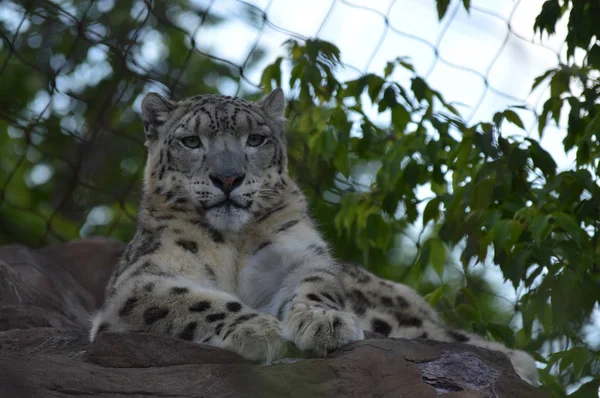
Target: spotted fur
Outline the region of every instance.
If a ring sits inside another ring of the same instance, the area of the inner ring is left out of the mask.
[[[370,330],[387,336],[464,342],[502,351],[509,355],[521,377],[534,384],[536,380],[535,362],[525,354],[467,333],[446,328],[431,307],[409,287],[382,280],[357,266],[342,266],[334,260],[326,244],[309,217],[305,198],[288,174],[283,118],[285,104],[281,90],[276,90],[258,103],[216,95],[201,95],[175,103],[151,92],[141,103],[148,153],[137,231],[109,282],[106,303],[95,316],[90,336],[92,341],[100,331],[144,331],[229,349],[249,359],[267,361],[291,355],[300,350],[322,356],[350,342],[363,339],[363,330]]]

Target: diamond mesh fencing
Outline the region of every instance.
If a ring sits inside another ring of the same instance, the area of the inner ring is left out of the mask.
[[[511,53],[519,42],[538,48],[556,64],[563,58],[560,46],[534,41],[514,26],[526,26],[532,32],[533,21],[521,22],[522,8],[532,8],[529,1],[496,0],[471,2],[471,21],[486,21],[495,26],[493,43],[471,51],[477,58],[475,67],[468,56],[458,58],[441,49],[462,47],[452,29],[465,26],[467,36],[477,37],[477,24],[467,24],[469,16],[459,2],[452,3],[444,19],[438,22],[435,1],[399,0],[354,2],[343,0],[298,2],[285,0],[253,1],[152,1],[148,0],[48,1],[0,2],[0,226],[0,243],[20,243],[39,246],[95,234],[126,240],[133,235],[144,161],[144,150],[139,105],[144,94],[152,90],[175,99],[202,93],[220,93],[258,98],[261,71],[279,55],[285,55],[284,40],[318,37],[340,46],[344,68],[338,73],[356,77],[371,71],[382,73],[384,62],[407,54],[414,59],[417,72],[438,90],[438,83],[459,83],[441,90],[449,101],[457,100],[462,115],[471,122],[488,117],[484,109],[512,104],[528,106],[521,113],[530,132],[535,130],[538,110],[543,101],[545,86],[530,94],[531,81],[513,91],[498,74],[513,76],[520,73]],[[421,21],[417,11],[432,17]],[[406,26],[410,19],[418,29]]]

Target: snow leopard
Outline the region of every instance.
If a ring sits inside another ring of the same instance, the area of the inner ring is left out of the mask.
[[[122,332],[143,332],[173,337],[230,350],[249,360],[267,362],[304,353],[321,358],[349,343],[363,339],[367,330],[387,337],[461,342],[505,352],[521,378],[532,384],[538,383],[535,361],[527,354],[484,339],[480,336],[446,327],[433,308],[410,287],[382,279],[359,266],[337,262],[310,216],[306,197],[288,172],[284,111],[287,103],[280,88],[276,90],[255,103],[236,97],[207,94],[194,96],[177,102],[150,92],[140,104],[147,149],[147,156],[136,232],[116,267],[107,287],[105,302],[93,317],[90,341],[103,331]]]

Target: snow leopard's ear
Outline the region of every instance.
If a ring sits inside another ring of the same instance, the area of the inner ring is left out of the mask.
[[[166,99],[154,92],[151,92],[146,95],[142,101],[141,105],[143,125],[147,140],[150,141],[154,140],[158,134],[158,128],[167,121],[176,104],[172,101]]]
[[[281,88],[277,88],[266,96],[261,99],[258,104],[263,110],[268,117],[279,122],[284,122],[284,113],[286,105],[285,99]]]

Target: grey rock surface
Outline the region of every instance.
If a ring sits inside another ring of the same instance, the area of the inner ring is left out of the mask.
[[[369,332],[366,340],[348,345],[324,358],[282,360],[270,365],[251,363],[228,351],[175,339],[138,333],[101,333],[92,345],[88,343],[87,333],[90,312],[102,304],[105,285],[124,245],[114,240],[96,238],[34,250],[21,246],[0,247],[0,397],[259,397],[422,397],[471,398],[548,397],[546,393],[525,383],[515,374],[507,357],[500,353],[457,343],[443,343],[425,340],[387,339]]]

